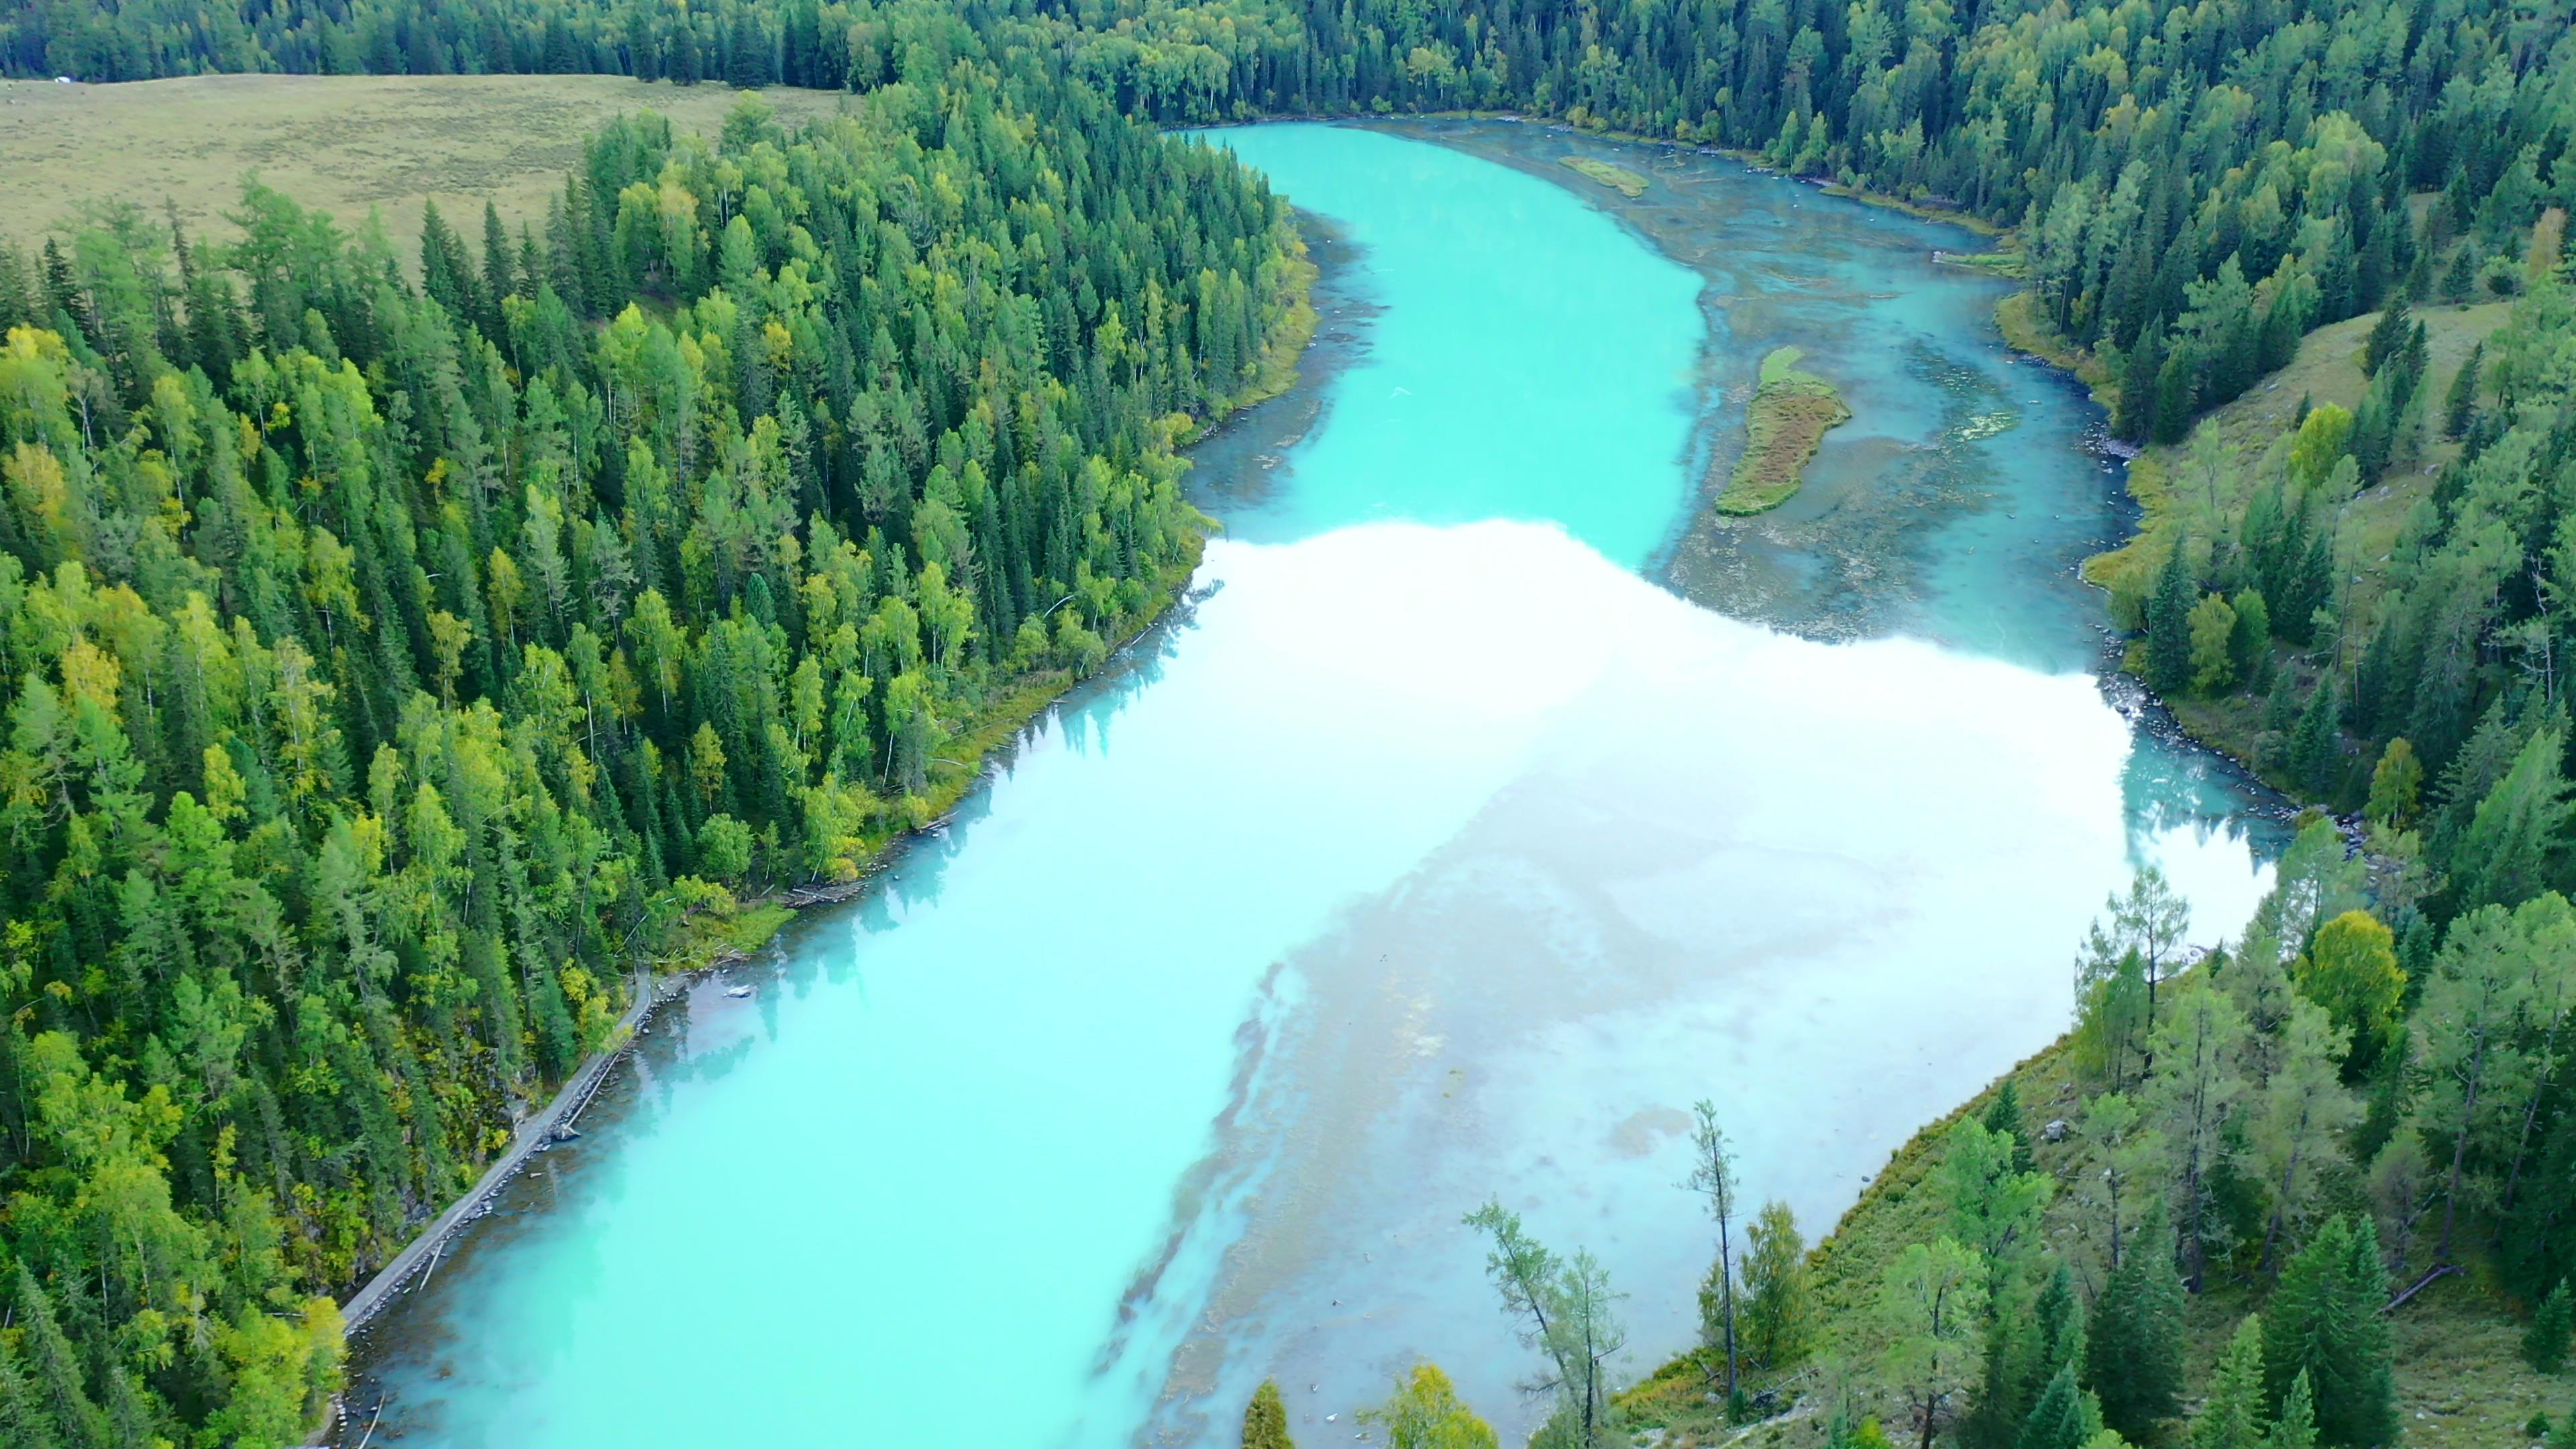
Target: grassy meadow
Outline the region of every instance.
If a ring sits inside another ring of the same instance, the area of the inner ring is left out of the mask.
[[[401,256],[415,259],[424,203],[434,199],[457,230],[478,240],[483,201],[491,198],[509,225],[538,220],[580,157],[583,136],[615,115],[655,109],[683,130],[713,133],[739,94],[721,85],[679,86],[594,75],[336,77],[262,74],[210,76],[107,85],[0,79],[0,236],[29,247],[115,197],[158,211],[167,197],[191,232],[225,238],[244,174],[253,171],[301,204],[329,211],[352,230],[378,209]],[[773,87],[761,94],[784,120],[799,121],[836,110],[841,93]]]
[[[1648,178],[1630,169],[1590,157],[1567,157],[1561,163],[1597,183],[1615,190],[1632,199],[1642,195],[1650,185]]]

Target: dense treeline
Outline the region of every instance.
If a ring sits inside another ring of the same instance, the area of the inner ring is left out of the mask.
[[[2021,230],[2040,308],[2058,333],[2120,360],[2122,434],[2168,441],[2283,361],[2309,327],[2371,311],[2466,229],[2481,263],[2549,202],[2576,203],[2576,75],[2566,9],[2474,0],[2204,0],[2201,4],[1739,0],[1595,9],[1483,0],[1436,8],[1406,0],[1304,0],[1176,6],[1157,4],[974,7],[979,23],[1011,29],[1133,111],[1171,122],[1279,113],[1502,108],[1565,116],[1579,124],[1758,152],[1771,166],[1961,210]],[[320,72],[593,71],[743,84],[872,85],[894,56],[884,23],[870,4],[688,7],[598,0],[454,0],[398,5],[217,7],[17,0],[0,25],[0,69],[110,79],[256,67]],[[2419,223],[2407,197],[2438,189],[2447,204]]]
[[[31,257],[0,253],[0,893],[0,1438],[13,1446],[287,1443],[337,1370],[336,1293],[373,1270],[507,1142],[515,1119],[607,1034],[632,990],[626,973],[743,885],[851,878],[871,847],[926,816],[925,787],[946,738],[1038,683],[1089,668],[1166,598],[1197,546],[1171,440],[1252,389],[1295,291],[1283,206],[1224,154],[1134,125],[1091,91],[1035,77],[936,6],[891,13],[909,77],[792,138],[746,102],[714,148],[646,116],[598,134],[545,225],[469,243],[433,216],[418,267],[255,184],[242,197],[239,242],[209,245],[128,209]]]

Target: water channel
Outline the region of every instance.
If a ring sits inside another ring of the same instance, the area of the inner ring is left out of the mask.
[[[2072,946],[2107,891],[2152,859],[2193,897],[2195,941],[2231,933],[2263,888],[2264,827],[2229,769],[2140,728],[2101,687],[2101,604],[2070,569],[2122,527],[2116,475],[2085,446],[2100,414],[2071,381],[2004,350],[1989,317],[2006,284],[1935,260],[1973,238],[1708,158],[1509,124],[1291,125],[1216,132],[1312,218],[1325,323],[1300,384],[1198,449],[1196,487],[1225,529],[1176,613],[1032,728],[948,825],[909,847],[865,898],[797,921],[765,960],[665,1011],[573,1145],[548,1152],[353,1352],[353,1396],[403,1445],[693,1446],[731,1442],[1092,1446],[1225,1443],[1250,1384],[1278,1375],[1302,1443],[1348,1442],[1353,1411],[1424,1354],[1507,1431],[1534,1418],[1511,1385],[1527,1373],[1458,1215],[1496,1195],[1557,1248],[1591,1247],[1626,1291],[1635,1373],[1689,1342],[1707,1235],[1680,1191],[1691,1101],[1720,1104],[1754,1195],[1784,1197],[1819,1234],[1898,1143],[2064,1027]],[[1791,505],[1750,525],[1699,516],[1707,470],[1726,459],[1760,355],[1787,342],[1852,402]],[[1557,164],[1599,155],[1651,178],[1631,199]]]

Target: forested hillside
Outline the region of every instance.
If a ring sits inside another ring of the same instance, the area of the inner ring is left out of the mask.
[[[1279,203],[1220,152],[1154,135],[1082,88],[1046,82],[934,6],[897,14],[909,79],[876,87],[856,114],[789,136],[747,102],[714,148],[645,117],[599,134],[546,226],[468,241],[434,224],[414,262],[252,184],[237,245],[195,245],[135,209],[0,266],[0,713],[0,1203],[0,1441],[20,1447],[290,1442],[337,1373],[336,1294],[372,1271],[506,1143],[514,1118],[602,1041],[633,988],[627,975],[744,887],[850,878],[875,844],[926,816],[925,788],[951,735],[1082,669],[1159,608],[1195,557],[1197,517],[1179,496],[1172,437],[1251,390],[1295,295],[1295,243]]]

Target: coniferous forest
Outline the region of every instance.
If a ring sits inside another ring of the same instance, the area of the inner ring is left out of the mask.
[[[749,103],[713,148],[642,118],[597,135],[546,226],[471,244],[435,220],[412,262],[254,185],[241,199],[239,243],[204,247],[129,212],[9,276],[0,362],[0,607],[7,663],[0,1120],[15,1353],[0,1353],[0,1420],[9,1444],[288,1443],[337,1364],[334,1294],[374,1271],[507,1141],[514,1118],[606,1038],[641,957],[745,885],[844,879],[892,832],[925,819],[924,784],[945,739],[1028,686],[1088,669],[1159,605],[1195,556],[1198,519],[1178,495],[1174,432],[1249,390],[1289,302],[1294,242],[1278,202],[1218,154],[1125,120],[1088,89],[1032,83],[956,21],[927,8],[905,19],[914,81],[877,86],[857,114],[788,138]]]
[[[2359,849],[2311,821],[2247,941],[2177,984],[2171,904],[2147,881],[2085,949],[2073,1061],[2105,1189],[2053,1209],[2018,1108],[1991,1109],[1945,1139],[1942,1218],[1849,1316],[1883,1318],[1891,1432],[2042,1449],[2188,1438],[2211,1449],[2396,1442],[2378,1304],[2433,1268],[2473,1268],[2561,1345],[2576,1288],[2576,833],[2568,713],[2554,667],[2576,576],[2576,312],[2563,239],[2576,183],[2576,37],[2562,8],[2483,0],[1722,0],[1620,7],[1375,0],[1055,5],[0,0],[0,72],[108,81],[226,71],[401,74],[587,72],[854,91],[851,114],[790,134],[748,102],[710,145],[645,116],[601,131],[541,225],[431,215],[417,257],[250,184],[233,241],[187,236],[146,196],[29,253],[0,247],[0,852],[0,1440],[33,1446],[286,1444],[302,1436],[339,1374],[334,1306],[505,1146],[516,1118],[609,1037],[645,963],[753,891],[850,877],[887,837],[922,820],[942,745],[1100,663],[1186,576],[1202,522],[1181,498],[1175,444],[1265,386],[1296,306],[1300,251],[1283,204],[1224,155],[1157,127],[1262,116],[1506,109],[1699,145],[2008,229],[2038,326],[2102,370],[2123,438],[2192,448],[2212,502],[2148,521],[2155,576],[2114,592],[2142,631],[2137,667],[2169,696],[2266,695],[2263,767],[2303,799],[2361,812]],[[2362,403],[2309,409],[2268,448],[2228,453],[2194,427],[2293,359],[2313,328],[2375,313]],[[1708,1359],[1736,1386],[1739,1295],[1778,1314],[1743,1362],[1802,1361],[1796,1237],[1785,1218],[1712,1279]],[[2444,440],[2456,444],[2382,559],[2353,553],[2338,524],[2355,495]],[[2217,1281],[2260,1284],[2266,1311],[2186,1386],[2179,1305]],[[2511,317],[2436,397],[2411,306],[2506,302]],[[1592,1302],[1499,1208],[1485,1225],[1541,1310]],[[1584,1436],[1613,1432],[1599,1360],[1559,1361]],[[1436,1371],[1412,1385],[1424,1424],[1464,1416]],[[1711,1182],[1731,1170],[1707,1121]]]

